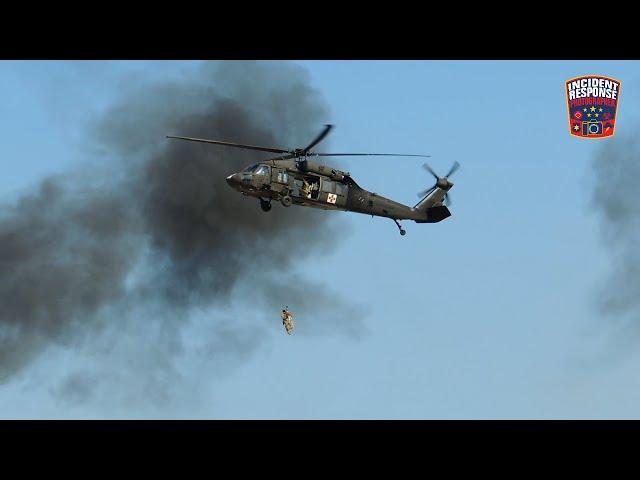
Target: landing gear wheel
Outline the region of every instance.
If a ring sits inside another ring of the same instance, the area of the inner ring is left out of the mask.
[[[398,221],[399,220],[394,219],[393,220],[396,224],[399,230],[400,234],[400,235],[404,236],[406,233],[407,232],[403,229]]]
[[[282,197],[281,202],[284,207],[288,207],[292,204],[292,200],[290,196],[286,195],[287,196]]]
[[[267,212],[271,210],[272,206],[270,201],[266,201],[262,199],[260,199],[260,203],[261,209],[265,212]]]

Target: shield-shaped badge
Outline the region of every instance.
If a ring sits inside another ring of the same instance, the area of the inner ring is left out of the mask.
[[[614,134],[618,104],[620,96],[621,81],[608,77],[597,75],[588,75],[570,79],[565,82],[565,89],[568,105],[570,134],[582,138],[599,138],[608,137]]]

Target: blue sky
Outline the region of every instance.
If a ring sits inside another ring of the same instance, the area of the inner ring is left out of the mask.
[[[631,135],[638,124],[634,106],[639,104],[640,66],[639,62],[497,61],[375,61],[299,61],[330,107],[330,121],[337,126],[324,148],[339,151],[400,151],[431,154],[430,165],[442,174],[457,160],[463,165],[453,178],[451,218],[435,226],[403,222],[408,234],[402,238],[391,220],[329,211],[348,226],[332,254],[307,261],[302,272],[308,278],[328,284],[368,310],[366,335],[359,339],[337,336],[310,337],[281,335],[277,312],[274,316],[274,334],[246,361],[221,378],[198,374],[203,401],[197,408],[119,411],[91,405],[61,406],[38,380],[46,377],[47,367],[42,361],[29,374],[0,386],[1,417],[70,417],[345,418],[640,418],[640,389],[635,376],[640,357],[620,339],[609,319],[599,318],[593,303],[611,265],[591,208],[592,156],[600,142],[572,138],[568,133],[564,80],[593,72],[623,81],[616,136]],[[10,201],[48,174],[70,169],[87,157],[82,141],[86,122],[110,104],[119,92],[143,78],[177,78],[195,65],[191,62],[1,62],[0,67],[0,128],[2,132],[0,200]],[[418,160],[403,158],[369,158],[335,162],[350,171],[362,187],[410,205],[418,200],[415,193],[433,184]],[[54,355],[57,371],[78,361],[71,352]],[[244,308],[235,306],[241,323]],[[323,320],[300,317],[298,322]],[[276,207],[271,213],[286,214]]]

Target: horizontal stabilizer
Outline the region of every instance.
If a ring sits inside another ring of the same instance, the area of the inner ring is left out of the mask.
[[[427,218],[424,220],[416,220],[416,223],[436,223],[441,221],[451,216],[451,213],[447,207],[443,205],[432,207],[426,209]]]

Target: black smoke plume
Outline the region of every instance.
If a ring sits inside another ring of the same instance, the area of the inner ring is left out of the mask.
[[[154,396],[160,405],[169,394],[167,376],[176,372],[175,360],[191,352],[182,335],[191,315],[210,316],[196,351],[216,358],[220,365],[241,361],[260,344],[270,328],[279,328],[279,309],[286,303],[301,316],[313,309],[306,322],[299,322],[299,333],[343,333],[357,336],[363,332],[362,313],[320,284],[308,283],[300,274],[304,259],[328,253],[340,221],[327,212],[275,205],[270,213],[262,213],[256,200],[239,195],[227,186],[224,177],[266,156],[254,152],[165,139],[166,134],[194,136],[286,148],[306,145],[328,119],[327,108],[301,68],[286,64],[232,62],[219,64],[204,64],[178,81],[167,83],[148,82],[127,87],[117,102],[90,126],[88,149],[96,154],[82,169],[44,179],[38,187],[0,210],[0,379],[7,381],[52,347],[72,349],[88,343],[106,358],[127,358],[126,364],[109,370],[111,375],[132,375],[143,382],[141,394]],[[100,386],[89,366],[73,373],[53,391],[79,402]],[[235,319],[237,311],[248,313]]]
[[[595,185],[592,204],[601,220],[601,226],[605,247],[612,263],[611,274],[602,287],[599,305],[601,312],[617,320],[619,326],[628,332],[640,333],[640,140],[637,136],[617,137],[611,139],[598,151],[593,163],[593,168],[595,175]]]

